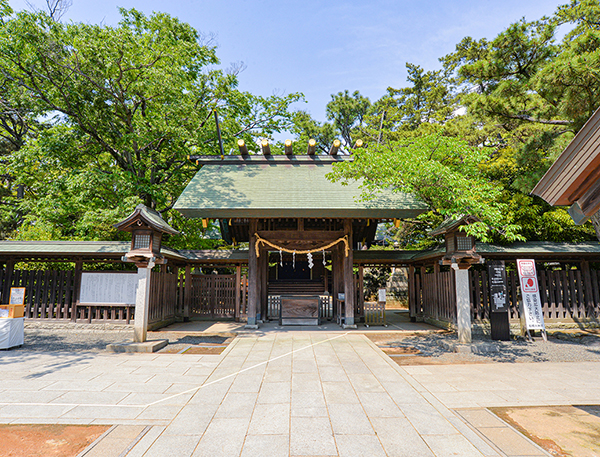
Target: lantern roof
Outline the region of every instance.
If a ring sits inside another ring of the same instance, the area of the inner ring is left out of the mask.
[[[459,228],[464,225],[469,225],[476,222],[482,222],[479,218],[470,215],[466,215],[458,219],[454,218],[449,218],[445,220],[436,228],[430,231],[428,234],[433,237],[446,234],[452,232],[458,231]]]
[[[124,220],[114,225],[114,227],[120,230],[130,232],[136,229],[141,228],[148,227],[155,231],[176,235],[180,233],[165,222],[159,213],[153,209],[149,208],[143,204],[139,204],[131,214]]]

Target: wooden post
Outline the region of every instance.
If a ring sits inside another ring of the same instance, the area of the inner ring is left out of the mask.
[[[355,310],[355,294],[353,268],[353,255],[352,224],[352,220],[347,218],[344,222],[344,231],[348,238],[348,243],[349,247],[347,256],[345,246],[342,247],[343,253],[343,271],[344,283],[345,305],[345,323],[344,328],[356,328],[354,312]]]
[[[186,322],[190,320],[190,314],[192,294],[192,275],[191,273],[192,269],[191,265],[186,265],[185,272],[185,283],[183,315],[184,321]]]
[[[428,297],[426,293],[426,289],[424,286],[426,272],[426,268],[423,266],[420,267],[420,277],[419,275],[420,283],[420,296],[417,302],[417,322],[423,322],[425,314],[426,301]]]
[[[241,289],[242,291],[241,282],[241,264],[236,266],[235,289],[235,303],[234,320],[238,323],[240,319]]]
[[[260,289],[260,301],[261,317],[263,322],[268,322],[268,262],[268,258],[269,254],[266,247],[261,247],[261,253],[259,259],[260,283],[259,281]]]
[[[14,272],[15,259],[10,259],[6,261],[5,269],[4,282],[4,288],[0,291],[2,295],[1,294],[2,303],[9,303],[9,298],[10,288],[12,285],[12,283]]]
[[[254,329],[258,329],[257,320],[257,307],[259,299],[258,281],[258,260],[256,256],[256,252],[255,245],[256,241],[257,223],[257,219],[250,219],[249,224],[249,253],[248,276],[248,300],[247,323],[246,328]]]
[[[257,258],[256,278],[257,300],[257,323],[264,322],[265,317],[263,314],[263,276],[262,265],[263,265],[261,256]],[[260,256],[264,255],[261,248],[257,251],[260,253]]]
[[[336,313],[336,318],[340,317],[337,315],[338,305],[337,307],[338,300],[338,294],[343,293],[344,288],[343,285],[343,273],[342,275],[343,265],[342,255],[343,247],[339,244],[332,247],[332,285],[334,301],[336,305],[334,312]]]
[[[83,266],[83,260],[79,258],[80,259],[76,259],[75,266],[74,282],[74,286],[73,301],[71,305],[71,321],[76,323],[78,316],[78,308],[80,300],[81,286],[81,281]]]
[[[286,139],[284,145],[285,154],[288,156],[289,156],[293,155],[293,149],[292,142],[290,139]]]
[[[439,320],[440,312],[439,308],[441,305],[440,281],[439,274],[440,276],[440,266],[437,262],[433,264],[434,272],[433,276],[434,280],[434,286],[435,290],[433,296],[436,298],[433,304],[434,308],[434,315],[433,317],[437,320]]]
[[[362,264],[359,266],[358,283],[358,288],[359,292],[358,297],[358,305],[359,315],[364,316],[364,268]]]
[[[246,274],[242,275],[242,302],[241,315],[247,313],[247,288],[248,284]]]
[[[596,306],[592,290],[592,281],[590,271],[589,263],[586,259],[581,262],[581,267],[583,275],[584,291],[584,297],[587,317],[593,318],[595,315],[594,311]]]
[[[413,323],[416,319],[416,301],[415,296],[416,292],[415,271],[414,266],[410,265],[408,269],[408,295],[409,313],[409,317]]]

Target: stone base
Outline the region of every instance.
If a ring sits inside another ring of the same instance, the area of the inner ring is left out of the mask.
[[[456,342],[452,342],[442,341],[438,344],[443,348],[455,353],[468,353],[483,354],[499,352],[499,348],[497,344],[492,343],[482,342],[467,344],[463,344]]]
[[[357,325],[355,324],[343,324],[342,327],[344,329],[357,329]]]
[[[250,324],[246,324],[244,328],[246,329],[253,330],[257,330],[259,328],[258,324],[253,324],[255,325]]]
[[[168,340],[164,339],[165,340],[155,340],[143,342],[138,342],[116,343],[111,344],[107,345],[106,349],[111,352],[119,352],[132,353],[136,352],[143,353],[152,353],[157,351],[163,348],[168,345]]]

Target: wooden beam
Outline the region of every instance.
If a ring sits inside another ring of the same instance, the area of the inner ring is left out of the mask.
[[[261,142],[261,150],[262,154],[266,156],[271,154],[269,143],[267,139],[263,139]]]
[[[307,154],[310,155],[314,155],[316,150],[316,140],[311,138],[310,140],[309,138],[308,145]]]
[[[335,156],[338,152],[341,144],[340,140],[336,139],[335,139],[329,151],[329,155]]]
[[[579,222],[575,220],[576,223],[580,224],[584,222],[591,216],[600,210],[600,179],[599,179],[592,183],[591,183],[583,195],[574,203],[585,217]]]
[[[262,238],[271,242],[294,241],[307,241],[330,242],[345,236],[345,231],[298,231],[274,230],[272,231],[258,231],[258,235]]]
[[[249,152],[246,145],[245,146],[245,142],[243,139],[239,139],[237,142],[239,151],[242,156],[246,156],[249,155]]]
[[[284,146],[285,154],[289,156],[294,154],[293,153],[292,140],[288,139],[287,139],[284,144]]]

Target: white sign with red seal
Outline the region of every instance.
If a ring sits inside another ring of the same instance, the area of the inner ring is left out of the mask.
[[[517,266],[520,282],[522,299],[521,318],[524,322],[527,330],[545,330],[537,276],[535,264],[535,261],[530,259],[517,259]]]

